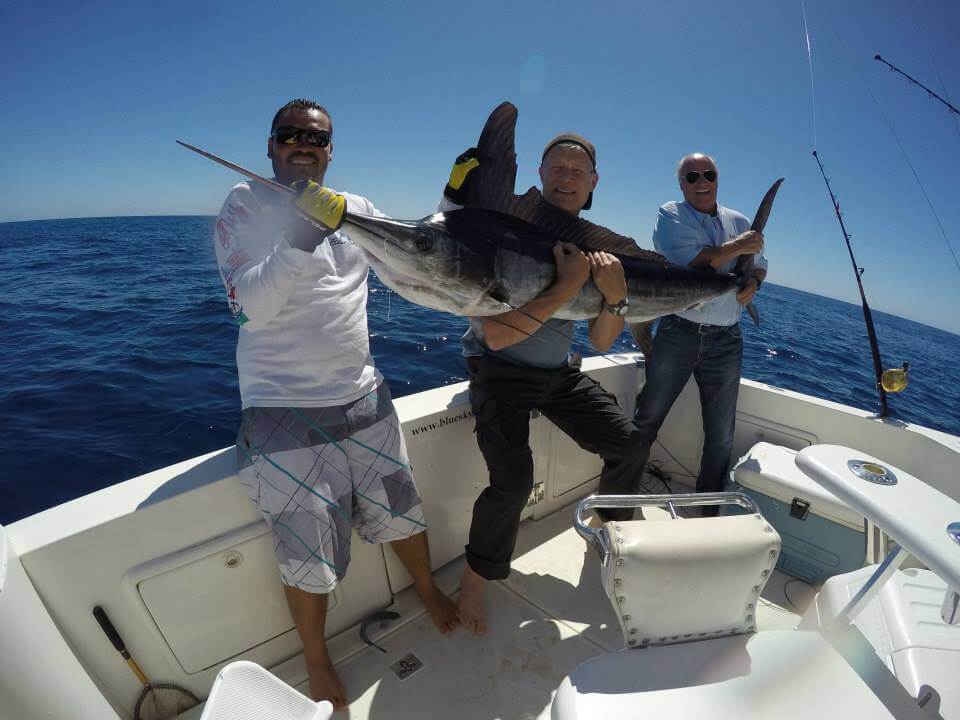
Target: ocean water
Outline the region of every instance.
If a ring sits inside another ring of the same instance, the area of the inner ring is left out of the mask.
[[[234,355],[237,327],[228,312],[213,253],[211,217],[124,217],[0,224],[0,459],[0,523],[7,523],[83,494],[232,443],[240,417]],[[745,322],[744,377],[873,411],[878,408],[869,348],[860,307],[767,283],[756,303],[763,321],[758,329]],[[459,344],[465,320],[408,304],[372,277],[369,312],[372,351],[396,397],[466,379]],[[911,362],[910,386],[903,395],[889,398],[893,415],[900,419],[960,435],[960,336],[873,311],[885,367]],[[592,355],[581,327],[576,350]],[[613,350],[635,349],[625,332]]]

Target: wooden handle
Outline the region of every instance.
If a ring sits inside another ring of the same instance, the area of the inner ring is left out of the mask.
[[[150,683],[148,679],[139,666],[132,658],[126,648],[123,640],[101,606],[95,606],[92,611],[95,618],[105,634],[117,650],[127,662],[129,666],[144,687],[148,687]]]

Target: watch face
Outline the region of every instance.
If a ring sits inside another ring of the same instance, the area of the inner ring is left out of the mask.
[[[625,300],[616,306],[616,313],[618,316],[622,316],[626,314],[629,309],[629,303]]]

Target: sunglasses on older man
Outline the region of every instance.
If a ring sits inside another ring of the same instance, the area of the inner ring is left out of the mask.
[[[708,182],[712,183],[716,181],[717,177],[716,171],[712,170],[707,170],[702,173],[695,171],[690,171],[685,174],[684,177],[687,183],[692,185],[696,183],[702,175]]]
[[[330,141],[330,133],[326,130],[313,130],[294,127],[278,127],[271,132],[271,136],[277,142],[284,145],[293,146],[298,144],[303,140],[310,145],[319,148],[324,148],[328,146]]]

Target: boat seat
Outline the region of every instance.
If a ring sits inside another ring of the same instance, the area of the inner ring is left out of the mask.
[[[895,572],[874,597],[852,621],[874,649],[879,657],[910,694],[918,698],[932,691],[939,700],[939,711],[944,718],[960,718],[960,625],[949,625],[941,619],[940,608],[947,586],[937,575],[926,569],[909,568]],[[802,629],[827,628],[876,570],[876,566],[868,566],[859,570],[830,578],[823,586],[801,622]]]
[[[314,702],[257,664],[247,661],[236,661],[225,666],[217,675],[201,716],[201,720],[292,720],[329,720],[333,714],[333,706],[329,701]]]
[[[594,496],[578,503],[573,527],[600,551],[602,583],[618,612],[628,647],[585,661],[562,681],[551,705],[551,720],[590,720],[669,717],[676,719],[720,718],[798,720],[833,718],[929,718],[873,653],[859,631],[846,625],[828,636],[819,632],[787,631],[755,632],[754,607],[776,562],[780,546],[779,535],[757,511],[756,503],[742,492],[670,496]],[[674,520],[607,522],[599,530],[587,527],[582,518],[590,507],[624,507],[666,504]],[[749,513],[687,519],[679,517],[678,506],[718,504],[737,504]]]
[[[929,718],[881,664],[860,674],[820,633],[796,631],[763,631],[763,632],[640,649],[626,649],[587,660],[562,681],[551,707],[551,720],[619,720],[623,718],[669,718],[679,720],[717,718],[797,720],[841,718],[900,719]]]
[[[747,514],[674,519],[662,521],[633,520],[606,522],[602,530],[609,539],[610,559],[601,565],[601,581],[618,618],[626,647],[644,647],[755,631],[757,602],[774,568],[781,546],[779,534],[758,512]],[[650,498],[663,497],[682,507],[682,496],[647,496],[644,504],[651,504]]]

